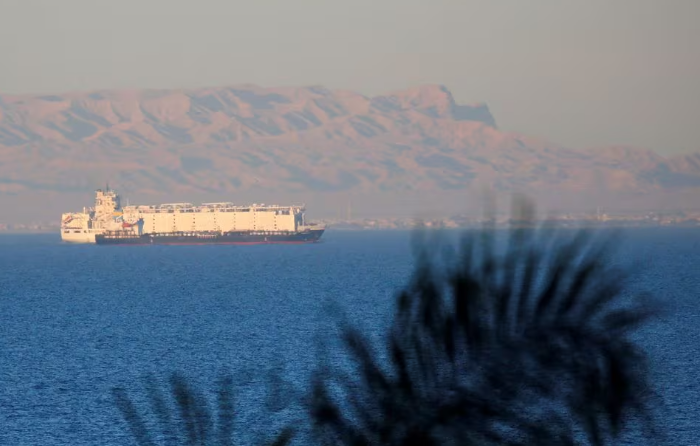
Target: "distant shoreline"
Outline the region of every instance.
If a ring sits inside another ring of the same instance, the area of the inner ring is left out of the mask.
[[[60,235],[60,232],[57,230],[4,230],[0,231],[0,235],[47,235],[51,234]]]
[[[685,228],[700,229],[700,225],[683,225],[680,224],[676,225],[542,225],[526,226],[522,225],[518,226],[499,225],[495,225],[494,228],[500,230],[515,228],[540,228],[544,227],[564,229],[650,229],[654,228],[663,229]],[[329,226],[326,231],[349,232],[393,231],[410,231],[415,229],[460,231],[463,230],[478,230],[483,228],[483,226],[445,227],[402,227],[398,228],[380,227],[341,227]]]

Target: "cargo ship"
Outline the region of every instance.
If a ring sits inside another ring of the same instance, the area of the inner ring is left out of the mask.
[[[119,194],[107,187],[96,191],[94,207],[83,208],[82,212],[63,213],[61,223],[61,237],[64,242],[77,243],[91,243],[101,245],[149,245],[153,244],[170,245],[227,244],[293,244],[318,242],[326,229],[324,225],[305,222],[305,206],[286,206],[261,204],[237,205],[230,202],[205,203],[198,205],[187,203],[171,203],[156,205],[133,205],[121,206]]]

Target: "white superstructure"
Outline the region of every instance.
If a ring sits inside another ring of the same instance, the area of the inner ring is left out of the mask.
[[[95,243],[95,235],[108,231],[132,231],[144,234],[211,232],[215,233],[257,231],[294,232],[302,230],[306,227],[304,206],[287,206],[256,204],[241,206],[228,202],[195,204],[187,203],[172,203],[156,205],[133,205],[121,207],[118,194],[108,188],[96,191],[95,207],[84,208],[82,212],[66,213],[62,215],[61,233],[63,241],[79,243]]]
[[[61,221],[61,236],[63,241],[77,243],[95,243],[95,235],[102,233],[106,230],[118,230],[122,225],[119,216],[121,215],[119,197],[117,193],[107,187],[104,191],[99,188],[96,192],[95,206],[91,208],[84,208],[82,212],[63,213]]]

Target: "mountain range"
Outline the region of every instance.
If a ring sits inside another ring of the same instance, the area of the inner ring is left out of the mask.
[[[486,104],[458,105],[446,86],[424,85],[371,98],[355,92],[317,87],[263,88],[252,84],[229,87],[161,90],[110,90],[47,95],[0,95],[0,206],[25,206],[27,211],[58,212],[58,207],[90,205],[92,190],[107,182],[136,201],[198,198],[214,201],[296,199],[336,206],[351,200],[356,208],[374,212],[412,202],[412,210],[449,201],[486,188],[499,193],[524,192],[559,206],[588,207],[603,204],[609,207],[684,207],[700,205],[700,153],[665,157],[649,149],[620,146],[575,150],[543,139],[501,130]]]

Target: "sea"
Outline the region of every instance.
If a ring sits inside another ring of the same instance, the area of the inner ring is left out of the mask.
[[[179,373],[215,404],[216,384],[227,373],[234,382],[235,444],[262,444],[266,433],[303,418],[299,409],[286,403],[304,392],[326,349],[340,333],[340,322],[351,324],[379,341],[391,319],[397,292],[408,282],[414,266],[411,231],[334,231],[331,227],[319,243],[306,245],[214,246],[98,246],[62,244],[57,234],[0,236],[0,445],[27,446],[137,445],[115,404],[113,388],[124,388],[144,418],[152,417],[145,396],[148,377],[165,386],[172,373]],[[623,230],[615,261],[632,271],[632,288],[649,292],[664,302],[667,311],[639,333],[640,340],[649,355],[656,391],[662,396],[659,411],[666,437],[663,445],[697,445],[700,441],[700,255],[700,228],[643,228]],[[269,385],[274,376],[285,385]]]

